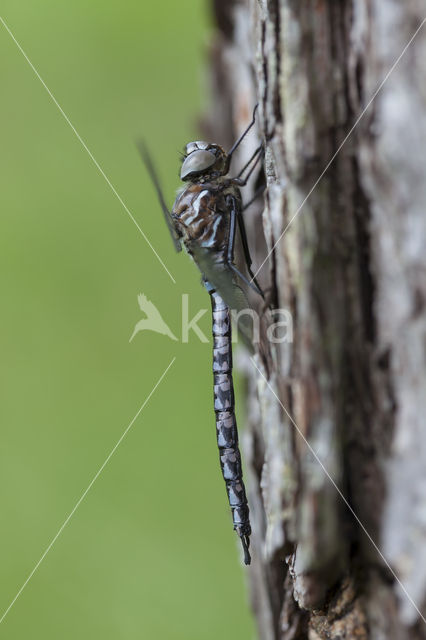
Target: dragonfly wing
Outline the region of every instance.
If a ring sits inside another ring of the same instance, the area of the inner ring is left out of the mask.
[[[158,199],[164,215],[165,220],[171,236],[175,249],[177,252],[181,251],[181,243],[175,227],[173,221],[171,214],[165,202],[162,189],[159,180],[158,176],[151,157],[147,148],[143,140],[138,140],[137,146],[143,162],[147,170],[156,191]]]
[[[253,352],[253,311],[250,306],[244,291],[239,285],[235,283],[233,271],[225,263],[217,261],[217,253],[199,246],[197,243],[193,242],[189,247],[189,251],[201,272],[205,281],[206,281],[217,291],[229,308],[236,312],[237,316],[237,326],[240,334],[249,350]]]

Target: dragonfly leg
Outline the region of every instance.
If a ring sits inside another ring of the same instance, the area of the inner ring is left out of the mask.
[[[232,196],[228,196],[228,202],[231,214],[230,217],[230,228],[233,232],[233,236],[229,235],[227,257],[229,266],[242,280],[264,299],[264,294],[252,271],[251,266],[252,262],[248,244],[245,226],[244,219],[236,201]],[[246,266],[252,281],[249,281],[237,268],[233,263],[234,242],[235,234],[235,218],[238,223]]]
[[[252,261],[248,245],[247,236],[245,226],[244,218],[240,210],[237,215],[237,219],[238,223],[243,247],[243,251],[246,263],[247,269],[251,278],[251,283],[254,283],[257,288],[258,292],[264,300],[264,294],[251,268]]]
[[[228,205],[230,209],[230,218],[229,233],[227,247],[227,262],[229,266],[233,263],[234,249],[235,236],[236,226],[236,202],[234,196],[228,196],[226,199]]]
[[[231,179],[231,182],[236,185],[241,187],[246,185],[249,179],[260,160],[263,156],[263,147],[261,144],[256,154],[253,155],[250,161],[256,158],[250,170],[244,179],[243,179],[238,176]]]
[[[266,184],[262,184],[255,192],[253,196],[248,202],[244,204],[241,210],[241,212],[243,212],[247,209],[259,198],[265,190],[266,188]]]
[[[234,144],[229,151],[227,155],[227,164],[226,173],[229,171],[232,158],[232,155],[242,141],[248,133],[255,123],[256,112],[259,104],[256,104],[253,110],[252,120],[248,126],[242,134],[237,140]]]
[[[256,157],[262,149],[262,143],[254,152],[250,158],[246,163],[244,166],[237,175],[236,178],[241,178],[241,176],[247,168]]]
[[[228,263],[227,266],[248,286],[256,293],[262,297],[262,299],[264,299],[264,295],[262,290],[251,281],[232,263]]]

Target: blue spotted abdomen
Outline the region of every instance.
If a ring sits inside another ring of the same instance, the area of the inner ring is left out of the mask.
[[[234,527],[243,542],[246,564],[250,564],[250,557],[248,549],[251,530],[249,516],[249,510],[243,481],[241,461],[238,442],[238,434],[235,413],[234,393],[232,371],[231,321],[228,307],[219,294],[214,290],[211,294],[213,329],[213,365],[214,387],[214,408],[216,416],[216,428],[221,470],[225,481],[228,498],[232,513]]]

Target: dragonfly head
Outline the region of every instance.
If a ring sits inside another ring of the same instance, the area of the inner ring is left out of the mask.
[[[201,178],[212,178],[224,175],[227,171],[227,154],[221,146],[201,141],[187,143],[185,150],[180,176],[181,180],[186,181],[192,181]]]

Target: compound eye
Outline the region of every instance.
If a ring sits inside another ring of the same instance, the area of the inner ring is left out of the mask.
[[[189,154],[185,159],[182,165],[180,175],[181,180],[184,180],[193,175],[201,173],[213,166],[216,161],[216,156],[212,151],[202,150],[196,150]]]
[[[209,148],[209,143],[202,141],[195,141],[187,144],[185,148],[185,155],[188,155],[194,151],[199,150],[205,150]]]

